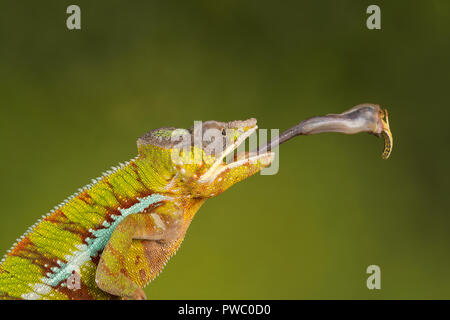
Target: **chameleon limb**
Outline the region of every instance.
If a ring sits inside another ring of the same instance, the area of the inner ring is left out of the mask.
[[[156,234],[153,219],[149,214],[135,214],[127,217],[118,225],[112,234],[102,254],[97,268],[95,280],[99,288],[113,295],[119,296],[130,299],[135,299],[139,300],[146,299],[145,293],[136,282],[131,279],[125,266],[127,257],[132,244],[133,238],[137,236],[140,238],[153,238]]]

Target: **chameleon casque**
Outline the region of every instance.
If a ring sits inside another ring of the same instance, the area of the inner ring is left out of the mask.
[[[138,153],[137,157],[107,172],[56,207],[30,228],[7,253],[0,265],[0,299],[145,299],[144,287],[159,274],[169,259],[178,249],[195,214],[206,200],[221,193],[234,184],[258,172],[272,163],[274,156],[273,147],[298,135],[306,135],[324,132],[338,132],[348,134],[366,132],[386,138],[383,159],[388,157],[392,148],[392,138],[387,117],[387,111],[374,104],[361,104],[343,113],[310,118],[291,128],[257,151],[234,154],[236,148],[257,129],[256,120],[224,122],[210,121],[203,122],[200,128],[180,129],[166,127],[150,131],[137,140]],[[196,136],[204,134],[209,130],[219,134],[212,139],[196,141]],[[67,281],[78,276],[78,287],[72,287]],[[233,155],[231,163],[225,162],[225,157]],[[179,155],[175,162],[173,154]]]

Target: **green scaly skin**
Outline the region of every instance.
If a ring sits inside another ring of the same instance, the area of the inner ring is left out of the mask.
[[[188,156],[201,158],[200,163],[182,164],[172,162],[172,153],[175,149],[170,139],[174,128],[163,128],[152,131],[138,140],[138,157],[108,172],[54,209],[29,229],[8,252],[0,266],[0,299],[146,299],[142,288],[156,277],[170,258],[177,250],[194,215],[206,199],[222,192],[235,183],[257,172],[265,166],[269,165],[273,155],[269,153],[257,157],[257,161],[224,170],[225,164],[205,152],[201,146],[190,146]],[[236,121],[228,123],[205,122],[228,130],[235,141],[256,129],[256,121],[252,119],[246,121]],[[216,160],[218,164],[214,170],[210,170]]]
[[[208,121],[190,130],[171,128],[155,129],[138,139],[138,157],[108,172],[57,207],[31,227],[10,250],[0,264],[0,299],[146,299],[143,288],[156,277],[170,258],[178,249],[195,214],[206,199],[216,196],[234,184],[258,172],[272,163],[274,156],[269,147],[260,150],[259,154],[242,152],[233,157],[231,163],[224,162],[245,139],[257,129],[255,118],[244,121],[220,122]],[[389,157],[393,143],[386,111],[381,110],[378,105],[362,104],[343,113],[310,118],[283,133],[278,141],[284,142],[295,136],[331,132],[351,134],[366,132],[386,138],[383,158]],[[206,132],[213,132],[215,138],[203,141]],[[276,145],[278,140],[273,141],[267,146]]]

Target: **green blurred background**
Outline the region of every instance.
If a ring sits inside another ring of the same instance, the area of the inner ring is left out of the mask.
[[[0,251],[4,252],[41,215],[112,165],[136,156],[135,139],[149,130],[164,126],[190,127],[194,120],[222,120],[258,118],[260,127],[285,129],[308,117],[341,111],[363,102],[376,102],[389,109],[395,146],[390,160],[381,160],[382,141],[366,134],[351,136],[328,134],[299,138],[282,146],[279,173],[273,176],[255,176],[206,202],[192,223],[181,249],[146,291],[150,299],[333,299],[450,298],[450,254],[449,165],[450,1],[438,1],[148,1],[6,1],[2,2],[0,14],[0,46],[1,214]],[[66,27],[66,7],[78,3],[82,12],[82,31],[69,31]],[[366,29],[366,7],[372,3],[381,6],[382,30],[373,31]],[[366,268],[373,263],[381,267],[381,291],[366,289]]]

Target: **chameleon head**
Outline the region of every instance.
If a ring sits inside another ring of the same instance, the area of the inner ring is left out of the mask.
[[[186,193],[196,197],[212,197],[224,191],[234,184],[258,172],[263,168],[269,166],[274,158],[274,152],[267,152],[260,154],[253,152],[238,152],[235,156],[235,151],[248,137],[257,130],[256,119],[251,118],[243,121],[220,122],[214,121],[197,122],[189,129],[182,129],[170,127],[155,129],[138,139],[137,143],[140,156],[148,157],[153,166],[159,166],[155,170],[160,175],[164,175],[172,192]]]

